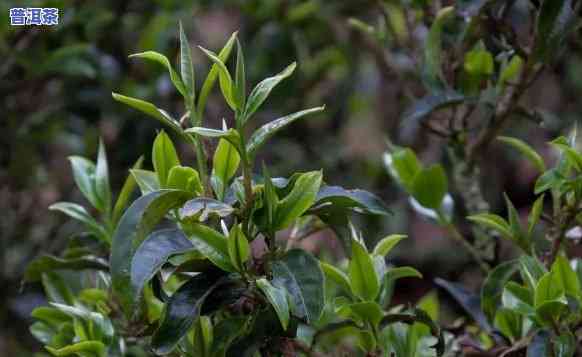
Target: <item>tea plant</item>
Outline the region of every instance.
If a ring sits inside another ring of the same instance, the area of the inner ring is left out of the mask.
[[[256,170],[256,154],[274,134],[306,115],[321,112],[323,107],[304,110],[273,120],[248,135],[248,124],[278,84],[293,73],[296,63],[257,84],[247,96],[244,53],[235,33],[218,54],[200,47],[213,64],[199,92],[196,88],[191,49],[181,26],[179,74],[164,55],[149,50],[129,57],[150,60],[165,66],[177,91],[183,96],[185,112],[179,120],[149,102],[115,93],[113,98],[159,120],[196,152],[196,169],[182,162],[169,135],[163,130],[156,136],[151,153],[153,170],[144,169],[141,157],[133,167],[114,204],[104,144],[100,143],[97,163],[81,157],[70,157],[77,186],[100,217],[94,218],[88,209],[75,203],[59,202],[50,207],[84,223],[85,232],[71,239],[69,246],[60,256],[42,256],[32,263],[27,272],[26,281],[42,281],[51,305],[34,309],[31,331],[52,355],[105,356],[147,355],[208,356],[332,355],[344,348],[356,355],[378,356],[416,349],[425,355],[443,355],[444,338],[432,319],[435,302],[428,298],[424,304],[431,305],[430,314],[419,308],[389,307],[396,279],[421,275],[411,267],[391,267],[384,258],[404,236],[394,234],[382,239],[370,253],[350,219],[353,214],[389,216],[388,208],[374,194],[361,190],[349,190],[324,183],[322,171],[292,173],[288,178],[272,178],[266,164]],[[350,256],[346,270],[319,260],[307,251],[294,247],[296,242],[325,227],[334,228]],[[233,116],[219,129],[202,127],[206,100],[216,81]],[[209,168],[204,142],[207,138],[218,141]],[[232,75],[226,64],[236,45],[236,65]],[[132,192],[138,186],[141,196],[131,203]],[[412,326],[404,332],[398,322]]]

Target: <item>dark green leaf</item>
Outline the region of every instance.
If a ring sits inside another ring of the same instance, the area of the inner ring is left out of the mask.
[[[151,343],[152,347],[156,354],[167,354],[174,350],[176,346],[181,339],[187,332],[201,312],[206,298],[215,290],[219,288],[223,283],[215,273],[206,273],[205,272],[197,275],[186,282],[172,295],[165,307],[162,320],[158,328],[152,337]]]
[[[134,294],[134,299],[140,300],[144,286],[157,272],[162,266],[173,255],[190,251],[194,249],[193,244],[189,241],[181,230],[177,229],[164,229],[153,232],[144,240],[136,251],[131,262],[131,283]]]
[[[310,323],[317,321],[322,313],[324,305],[324,276],[318,261],[311,254],[299,249],[292,249],[285,254],[282,258],[273,262],[271,268],[273,274],[273,278],[272,282],[274,286],[285,288],[289,294],[293,314],[301,318],[305,318]]]
[[[457,283],[450,282],[443,279],[437,278],[434,283],[443,288],[453,296],[453,297],[475,321],[487,332],[492,332],[493,330],[486,317],[481,309],[481,304],[480,297],[476,294],[470,292],[461,285]]]
[[[576,15],[573,9],[571,0],[543,0],[537,17],[535,42],[533,52],[534,57],[538,60],[544,62],[550,62],[559,53],[564,42],[568,35],[575,30]]]
[[[367,191],[358,189],[349,190],[338,186],[322,186],[319,191],[313,206],[316,211],[318,206],[327,209],[343,209],[352,210],[359,213],[377,215],[387,215],[391,212],[384,202],[377,196]],[[331,203],[333,207],[328,207],[329,203]]]
[[[113,236],[110,260],[113,292],[127,317],[135,313],[135,293],[131,287],[131,280],[130,276],[131,262],[136,250],[150,232],[164,217],[168,211],[183,204],[187,200],[192,197],[192,193],[174,190],[162,190],[147,194],[136,200],[123,215]]]
[[[187,224],[183,226],[184,231],[195,247],[199,251],[214,264],[225,271],[232,272],[236,271],[235,267],[231,264],[228,249],[227,237],[209,227],[199,224],[193,223],[195,224]]]
[[[551,344],[550,336],[548,332],[544,330],[539,330],[534,336],[531,342],[527,348],[527,357],[545,357],[550,356]]]
[[[62,212],[72,218],[84,223],[97,238],[106,243],[109,243],[110,237],[106,229],[90,215],[85,209],[85,208],[77,204],[68,202],[57,202],[48,207],[51,210],[56,210]]]
[[[232,265],[237,268],[238,271],[245,271],[245,263],[249,260],[251,251],[248,240],[242,231],[239,225],[235,225],[231,230],[228,239],[228,243],[227,245],[230,258]]]
[[[42,274],[54,270],[91,270],[108,271],[109,267],[106,261],[100,258],[93,256],[85,256],[77,258],[69,258],[71,259],[57,257],[48,255],[44,255],[37,258],[28,265],[24,274],[24,280],[27,282],[33,282],[41,280]]]
[[[455,12],[453,6],[443,8],[438,12],[429,32],[424,48],[424,61],[423,76],[429,88],[435,89],[439,89],[443,87],[442,62],[442,34],[445,23],[454,17]]]
[[[482,286],[481,293],[481,306],[483,311],[490,321],[493,321],[500,302],[504,287],[511,277],[516,273],[519,268],[518,260],[511,260],[500,264],[490,272]]]
[[[195,198],[185,203],[183,207],[179,211],[180,219],[191,221],[191,220],[203,222],[207,220],[210,217],[215,216],[220,218],[224,218],[230,215],[234,211],[233,207],[220,201],[208,198]]]
[[[425,118],[434,112],[440,109],[460,104],[466,100],[464,96],[454,91],[445,91],[429,95],[418,100],[403,114],[403,125],[416,125],[421,122]]]

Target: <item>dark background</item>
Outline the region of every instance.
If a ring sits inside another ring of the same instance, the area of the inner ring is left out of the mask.
[[[425,276],[424,281],[407,281],[397,287],[397,298],[413,301],[433,288],[433,277],[460,277],[458,272],[472,268],[444,233],[416,215],[406,204],[406,198],[390,179],[382,164],[382,154],[386,149],[385,138],[416,148],[425,162],[437,162],[443,153],[441,140],[424,134],[410,135],[401,131],[400,117],[411,102],[405,88],[415,97],[424,94],[413,63],[397,45],[379,49],[399,64],[396,71],[384,68],[376,47],[347,25],[351,16],[373,23],[379,14],[378,1],[350,0],[269,0],[193,1],[171,0],[143,1],[25,1],[0,0],[0,356],[27,356],[29,350],[40,350],[28,332],[30,309],[44,301],[37,286],[20,287],[21,275],[27,263],[41,252],[58,253],[77,226],[59,214],[46,210],[52,202],[66,200],[85,203],[73,183],[67,156],[74,154],[95,158],[98,139],[102,137],[107,147],[113,188],[119,190],[130,166],[144,152],[149,167],[150,147],[159,125],[151,119],[112,100],[111,91],[149,100],[178,117],[183,113],[181,101],[162,66],[127,59],[129,54],[153,49],[175,60],[178,53],[177,26],[181,19],[192,44],[199,87],[210,65],[196,45],[219,51],[232,32],[237,30],[245,51],[249,87],[298,60],[298,71],[276,89],[251,125],[258,125],[288,113],[325,103],[327,111],[297,123],[272,140],[257,160],[266,162],[274,175],[287,176],[294,171],[323,168],[327,183],[370,190],[383,198],[395,212],[394,218],[358,222],[371,244],[389,233],[407,233],[412,237],[395,252],[395,263],[415,265]],[[515,122],[506,132],[527,140],[552,161],[546,142],[572,125],[582,111],[580,97],[582,82],[582,46],[579,32],[569,43],[568,55],[558,59],[525,97],[526,107],[540,109],[545,121],[544,130],[523,120]],[[533,199],[532,188],[536,172],[516,154],[494,144],[485,167],[486,191],[495,211],[503,213],[500,192],[506,191],[520,210],[528,212]],[[57,27],[11,27],[8,15],[10,7],[58,7],[61,21]],[[218,127],[222,118],[233,120],[216,90],[209,102],[204,126]],[[195,156],[182,147],[182,162],[193,164]],[[421,47],[426,28],[420,27],[414,47]],[[317,250],[326,237],[307,243]],[[470,274],[462,279],[470,283]]]

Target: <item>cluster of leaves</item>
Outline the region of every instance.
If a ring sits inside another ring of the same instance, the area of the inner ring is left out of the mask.
[[[144,170],[141,157],[134,165],[114,205],[104,145],[100,145],[97,163],[81,157],[71,157],[75,183],[100,216],[98,220],[79,204],[63,202],[50,206],[85,224],[86,233],[74,238],[62,256],[42,256],[30,265],[25,278],[29,281],[42,281],[51,306],[37,308],[32,314],[37,320],[30,330],[53,355],[103,356],[142,355],[152,351],[157,355],[206,356],[251,356],[301,352],[311,354],[338,348],[329,339],[355,337],[362,352],[370,355],[419,349],[430,355],[443,354],[444,338],[429,314],[422,309],[387,311],[396,280],[405,277],[420,277],[420,273],[409,267],[394,268],[387,265],[385,256],[404,236],[395,235],[384,238],[370,254],[349,218],[354,214],[388,216],[389,210],[374,193],[325,185],[321,171],[295,173],[288,178],[272,178],[264,164],[260,175],[254,173],[255,154],[275,133],[305,115],[322,111],[323,107],[305,110],[273,120],[247,136],[246,125],[275,87],[295,70],[294,63],[278,74],[257,84],[247,97],[244,54],[235,33],[218,54],[201,48],[213,64],[200,91],[196,91],[191,49],[181,26],[179,74],[164,55],[151,51],[129,56],[157,62],[166,68],[176,89],[184,98],[185,113],[179,121],[150,102],[114,93],[113,98],[159,120],[196,151],[197,168],[182,164],[170,136],[161,130],[152,145],[152,170]],[[347,274],[330,264],[322,262],[303,249],[295,248],[290,236],[285,247],[281,246],[281,237],[297,231],[312,232],[322,227],[334,228],[351,254]],[[206,98],[217,80],[223,96],[234,116],[232,129],[224,120],[222,130],[202,127]],[[212,160],[212,168],[208,169],[204,142],[206,138],[219,139]],[[328,293],[326,280],[335,282],[343,290],[338,298]],[[234,76],[226,64],[235,45],[237,54]],[[140,196],[131,203],[132,193],[139,186]],[[74,276],[79,283],[65,283]]]

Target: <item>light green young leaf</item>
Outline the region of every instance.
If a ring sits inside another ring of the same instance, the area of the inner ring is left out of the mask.
[[[447,176],[441,165],[436,164],[424,169],[419,170],[414,178],[412,185],[412,194],[414,197],[422,206],[436,210],[440,209],[443,200],[447,192],[448,188]]]
[[[411,267],[394,267],[396,268],[392,268],[388,269],[385,275],[387,279],[394,280],[392,281],[402,278],[407,278],[411,277],[418,278],[422,278],[422,274],[415,269]]]
[[[329,279],[333,281],[348,293],[351,293],[352,291],[351,285],[348,277],[345,273],[336,267],[330,264],[324,262],[320,262],[321,267],[327,279]]]
[[[167,57],[157,52],[153,51],[145,51],[147,52],[138,53],[130,55],[129,58],[137,58],[146,59],[160,64],[166,68],[170,74],[170,78],[172,82],[175,87],[184,98],[188,98],[188,94],[182,81],[170,63]]]
[[[516,79],[520,72],[523,66],[523,60],[519,55],[514,55],[509,62],[503,68],[500,75],[499,80],[499,84],[503,86],[507,83]]]
[[[225,139],[220,139],[213,157],[213,166],[212,181],[215,192],[219,200],[222,200],[224,196],[226,188],[239,167],[240,161],[240,156],[236,148],[229,142]]]
[[[187,97],[185,95],[186,105],[187,109],[194,113],[195,93],[195,74],[193,66],[190,44],[186,35],[181,20],[179,26],[180,50],[180,69],[181,77]]]
[[[422,169],[422,165],[412,150],[408,148],[401,148],[403,149],[398,149],[391,153],[386,153],[384,157],[384,161],[392,177],[404,187],[408,192],[412,192],[412,186],[414,178],[418,172]]]
[[[543,193],[534,203],[532,207],[531,211],[528,217],[528,236],[531,241],[532,235],[536,226],[539,222],[543,209],[544,199],[545,195]]]
[[[130,169],[130,173],[135,180],[140,189],[142,196],[152,192],[160,190],[160,185],[158,181],[158,178],[155,172],[147,170],[139,169]]]
[[[445,23],[455,16],[455,7],[450,6],[443,8],[438,12],[429,32],[425,46],[424,55],[424,62],[423,75],[426,80],[429,87],[436,89],[441,88],[443,79],[442,70],[442,34]]]
[[[491,271],[483,283],[481,290],[481,308],[490,321],[494,320],[496,310],[498,309],[504,287],[509,280],[519,269],[518,261],[514,260],[508,261],[500,264]]]
[[[533,292],[526,288],[514,282],[510,281],[506,285],[503,291],[501,300],[504,307],[511,309],[525,316],[531,316],[535,315],[535,309],[533,308],[534,302]]]
[[[128,204],[129,204],[130,197],[134,190],[136,186],[136,181],[133,175],[129,172],[116,201],[113,211],[112,219],[114,227],[116,225]],[[140,156],[131,169],[140,169],[142,166],[144,158]]]
[[[74,178],[76,185],[90,203],[102,213],[104,209],[103,201],[102,201],[97,193],[95,181],[96,166],[93,162],[85,158],[78,156],[70,156],[69,160],[71,164]]]
[[[201,182],[198,173],[194,168],[188,167],[178,165],[171,168],[169,172],[166,187],[170,189],[177,189],[195,193],[196,195],[200,195],[203,191]]]
[[[296,67],[296,63],[294,62],[291,64],[278,74],[272,77],[267,78],[256,85],[250,94],[242,116],[241,123],[243,126],[250,117],[254,114],[267,98],[272,90],[283,80],[291,75],[294,71]]]
[[[315,201],[322,181],[322,171],[312,171],[300,175],[296,181],[290,193],[283,199],[278,204],[274,221],[274,230],[280,230],[287,227],[308,210]]]
[[[394,234],[386,237],[379,241],[376,245],[374,249],[373,254],[385,257],[399,242],[408,237],[405,235],[398,234]]]
[[[500,216],[494,214],[486,213],[482,213],[466,217],[469,220],[476,223],[488,228],[493,229],[500,233],[504,237],[507,239],[511,239],[512,235],[511,229],[508,222]]]
[[[509,145],[516,149],[526,157],[534,166],[541,173],[545,172],[546,170],[545,164],[542,158],[533,148],[523,141],[519,139],[505,136],[501,136],[497,138],[497,139],[504,143]]]
[[[185,133],[191,133],[211,138],[224,138],[236,148],[239,153],[239,155],[242,154],[241,138],[239,134],[235,129],[221,130],[214,129],[208,128],[196,127],[186,129]]]
[[[181,135],[184,133],[179,123],[167,113],[149,102],[115,93],[112,93],[112,95],[115,100],[125,104],[146,114],[156,119],[169,127],[177,133]]]
[[[539,280],[535,288],[534,304],[536,309],[546,302],[560,300],[558,301],[566,301],[564,296],[565,292],[564,288],[563,283],[560,276],[554,271],[550,271],[543,275]]]
[[[99,145],[99,149],[97,162],[95,172],[95,190],[98,197],[101,202],[103,202],[104,209],[104,213],[108,215],[111,213],[111,205],[112,199],[108,168],[107,155],[106,157],[105,147],[102,140],[100,140]]]
[[[242,49],[242,47],[237,37],[236,41],[237,43],[237,53],[236,72],[235,76],[234,97],[239,108],[244,108],[246,103],[246,80],[244,55]]]
[[[494,61],[493,57],[489,51],[487,51],[481,43],[470,51],[465,54],[464,63],[464,71],[473,76],[481,77],[488,76],[492,75],[494,71]]]
[[[250,257],[250,248],[248,240],[242,231],[239,225],[235,225],[231,230],[228,238],[228,242],[227,246],[230,259],[233,266],[239,271],[245,271],[245,263]]]
[[[352,244],[352,252],[351,259],[349,264],[348,273],[353,294],[361,299],[365,301],[374,301],[379,293],[379,281],[376,273],[371,255],[367,252],[366,248],[359,242],[353,239]]]
[[[284,288],[280,288],[274,287],[266,278],[261,278],[256,281],[257,285],[265,295],[275,310],[283,328],[283,330],[287,330],[289,322],[289,307],[286,295],[286,292]]]
[[[181,165],[175,148],[169,136],[162,130],[155,138],[152,151],[152,159],[154,168],[161,188],[167,188],[167,181],[170,170],[175,166]]]
[[[217,64],[213,64],[205,80],[201,89],[196,110],[197,110],[197,118],[202,118],[206,104],[208,96],[214,85],[219,74],[219,68]],[[223,63],[227,62],[237,37],[237,31],[231,35],[229,39],[225,45],[221,50],[218,55],[218,57]]]
[[[270,138],[283,128],[297,120],[309,114],[316,113],[324,110],[326,106],[322,106],[297,112],[277,119],[264,125],[254,132],[247,144],[246,149],[250,158],[254,157],[259,148]]]
[[[521,224],[519,214],[507,195],[505,193],[504,196],[508,211],[509,224],[511,231],[511,239],[521,248],[526,252],[530,252],[531,243],[528,237]]]
[[[192,343],[194,350],[195,356],[206,357],[212,357],[212,348],[214,337],[214,330],[211,319],[207,316],[199,316],[197,320],[194,324],[192,334]]]
[[[204,53],[208,57],[217,65],[219,77],[219,82],[221,90],[225,99],[227,103],[231,108],[231,109],[236,110],[238,107],[235,99],[233,93],[234,88],[232,78],[226,66],[223,62],[215,53],[204,48],[200,46],[198,46]]]
[[[70,356],[75,354],[79,356],[86,357],[107,357],[107,350],[106,345],[99,341],[84,341],[63,347],[59,349],[48,346],[44,347],[53,355],[59,357],[63,357]]]
[[[559,254],[556,259],[551,268],[551,272],[555,275],[555,278],[559,281],[559,285],[563,286],[566,293],[572,296],[572,297],[582,299],[582,292],[580,283],[577,275],[572,268],[569,262],[566,258]]]

